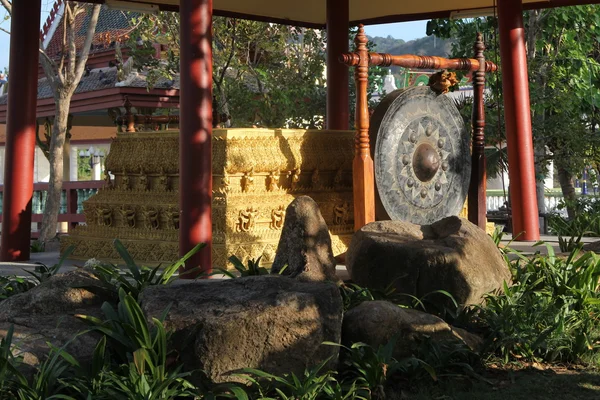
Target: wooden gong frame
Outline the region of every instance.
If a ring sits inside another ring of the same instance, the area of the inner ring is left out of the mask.
[[[474,72],[473,82],[472,147],[472,166],[468,197],[468,217],[470,221],[485,230],[486,224],[486,182],[485,159],[485,139],[484,135],[485,119],[484,101],[485,73],[498,71],[497,65],[485,60],[484,53],[485,48],[481,33],[478,33],[474,47],[475,59],[464,58],[452,59],[430,56],[402,55],[393,55],[382,53],[370,53],[366,47],[368,40],[361,23],[354,41],[356,46],[356,52],[342,54],[339,61],[350,67],[355,67],[356,100],[355,119],[355,155],[353,161],[353,186],[355,231],[375,220],[375,198],[374,165],[370,150],[369,135],[370,122],[367,96],[368,76],[368,66],[398,66],[417,69],[448,69]]]

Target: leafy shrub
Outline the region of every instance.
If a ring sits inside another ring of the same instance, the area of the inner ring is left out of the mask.
[[[35,282],[31,280],[16,276],[0,276],[0,300],[3,300],[11,296],[21,293],[25,292],[36,286]]]
[[[476,321],[483,324],[488,330],[488,344],[491,351],[499,355],[506,361],[514,357],[536,360],[552,361],[556,360],[573,361],[589,355],[598,349],[600,304],[600,296],[598,292],[598,284],[600,277],[600,258],[593,253],[587,253],[580,256],[578,248],[566,258],[556,257],[551,246],[547,245],[548,255],[537,254],[531,257],[520,255],[511,265],[513,277],[513,286],[505,285],[501,293],[487,295],[485,307],[478,307],[474,314]]]
[[[102,281],[116,293],[123,289],[134,298],[137,299],[139,295],[146,287],[156,285],[165,285],[170,283],[178,277],[176,274],[186,261],[207,244],[201,243],[197,245],[179,260],[164,268],[160,265],[153,268],[138,265],[133,259],[123,244],[116,238],[113,244],[126,265],[127,270],[121,270],[116,265],[99,263],[92,267],[99,279]],[[185,272],[189,274],[194,272],[195,270]]]
[[[53,276],[59,273],[59,272],[67,258],[72,254],[75,249],[75,246],[69,246],[65,251],[59,260],[59,262],[50,267],[38,262],[33,272],[25,270],[25,272],[29,274],[37,281],[35,285],[40,284],[46,281]]]
[[[270,274],[270,271],[266,268],[260,266],[261,255],[258,259],[249,259],[246,266],[237,256],[233,255],[228,258],[230,263],[234,266],[235,270],[239,273],[239,277],[266,275]],[[218,268],[215,272],[221,273],[232,279],[237,278],[238,276],[232,272],[226,269]]]
[[[562,201],[557,208],[564,209],[571,206],[575,213],[575,217],[570,220],[563,217],[557,213],[550,213],[548,223],[550,230],[555,235],[574,238],[589,237],[600,237],[600,202],[595,197],[585,196],[581,196],[574,202]],[[561,251],[570,251],[574,248],[570,249]]]

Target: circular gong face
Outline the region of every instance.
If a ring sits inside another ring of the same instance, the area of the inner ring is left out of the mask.
[[[373,115],[370,133],[375,165],[375,177],[378,194],[378,220],[386,215],[395,220],[403,220],[422,225],[430,224],[448,216],[460,214],[467,195],[471,166],[469,140],[462,117],[451,99],[443,95],[438,95],[428,87],[413,87],[395,91],[385,97],[379,105]]]

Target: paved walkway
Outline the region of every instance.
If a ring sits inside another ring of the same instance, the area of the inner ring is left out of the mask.
[[[59,262],[60,256],[58,251],[51,251],[40,253],[31,253],[31,259],[27,262],[0,262],[0,275],[5,276],[10,275],[25,276],[29,275],[22,271],[27,270],[33,271],[38,263],[42,263],[48,266],[52,266]],[[533,246],[536,242],[520,242],[516,241],[510,242],[511,236],[508,234],[503,237],[502,244],[507,244],[512,248],[527,253],[532,253],[539,251],[543,253],[547,252],[546,246]],[[74,269],[83,266],[85,262],[80,260],[67,259],[64,263],[61,272],[66,272]],[[556,253],[560,252],[558,241],[558,237],[545,235],[541,239],[541,240],[552,245]],[[344,265],[337,265],[337,273],[340,278],[344,280],[348,279],[348,274]],[[587,243],[600,241],[600,238],[582,238],[582,242]]]

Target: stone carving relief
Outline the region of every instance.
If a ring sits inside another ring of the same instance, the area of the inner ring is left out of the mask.
[[[244,210],[239,211],[238,223],[237,228],[238,232],[249,232],[254,228],[255,224],[255,220],[257,212],[257,208],[249,207]]]
[[[277,209],[272,209],[271,212],[271,218],[270,227],[271,229],[280,230],[282,229],[285,218],[286,210],[285,212],[286,207],[284,205],[280,205]]]
[[[255,179],[254,174],[254,168],[253,168],[249,171],[244,173],[244,174],[241,181],[242,188],[242,192],[247,193],[251,191],[253,187]]]

